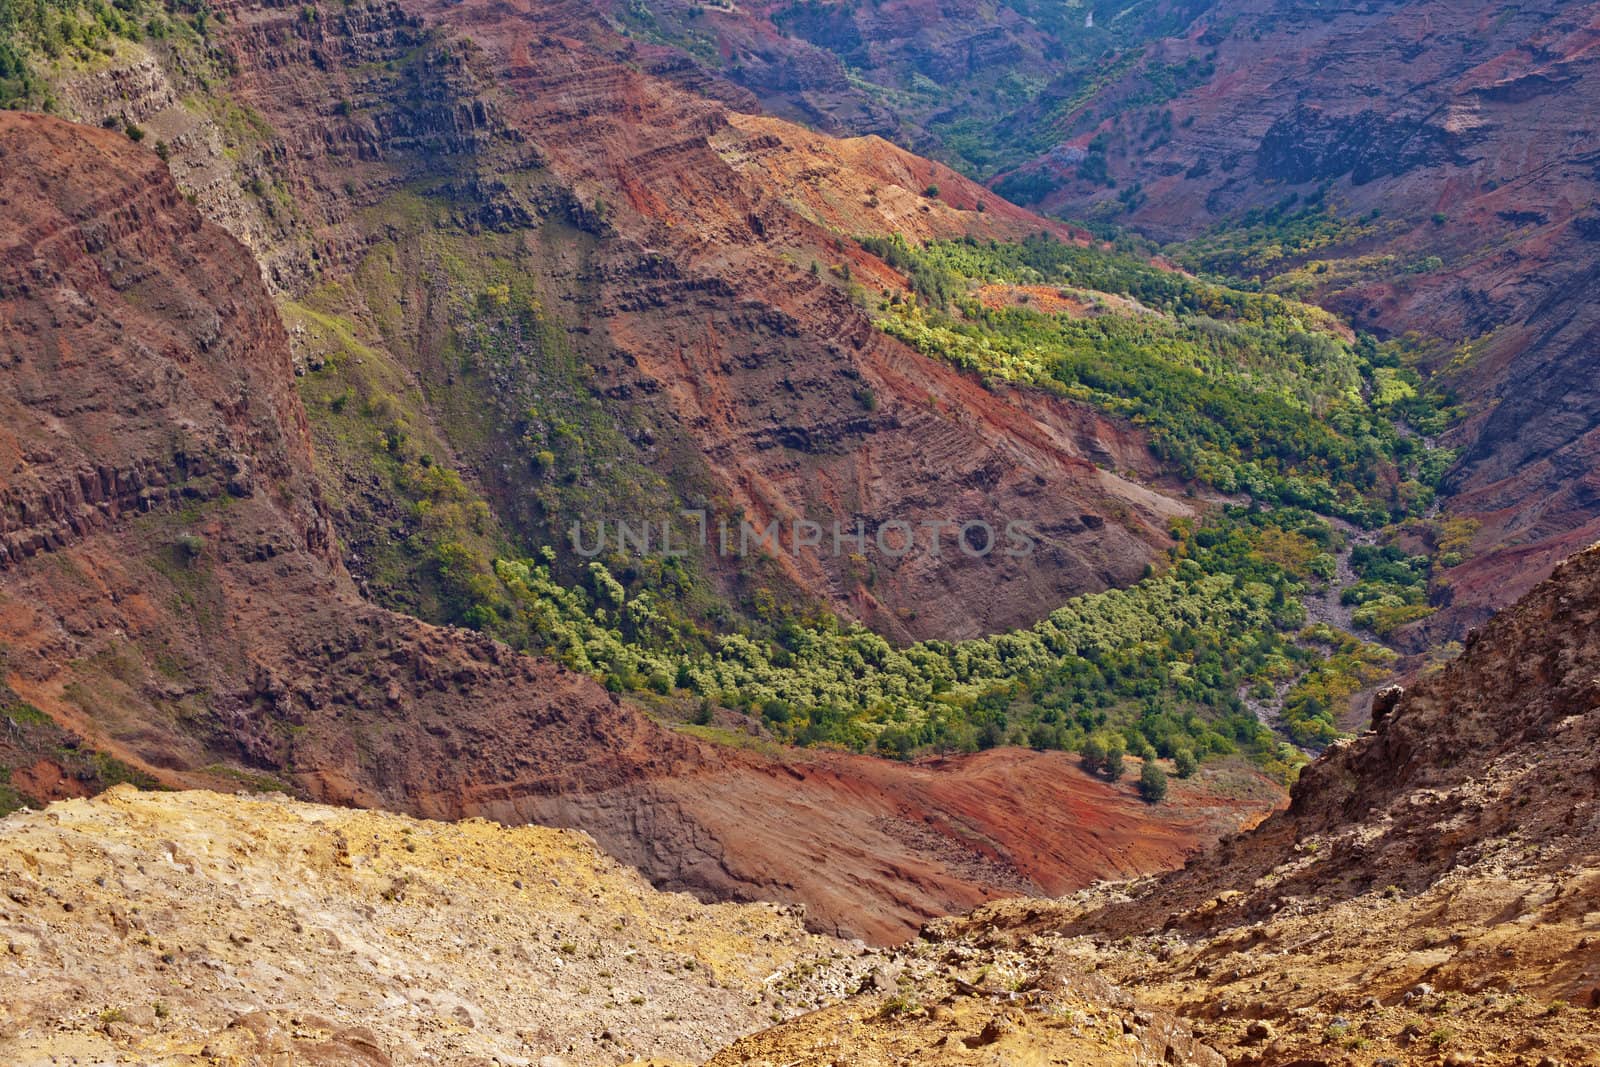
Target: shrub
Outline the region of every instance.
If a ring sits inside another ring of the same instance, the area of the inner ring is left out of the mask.
[[[1106,744],[1106,754],[1103,766],[1104,774],[1109,781],[1115,782],[1121,779],[1125,771],[1125,744],[1120,736],[1114,735]]]
[[[1153,761],[1146,761],[1143,766],[1139,782],[1140,795],[1149,803],[1158,804],[1165,800],[1168,792],[1168,777],[1165,771]]]
[[[1104,742],[1097,737],[1090,737],[1084,743],[1081,754],[1081,763],[1084,770],[1092,774],[1097,773],[1105,762],[1107,757],[1107,751]]]

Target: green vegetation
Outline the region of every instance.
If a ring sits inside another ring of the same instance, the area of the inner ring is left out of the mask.
[[[985,377],[1039,386],[1128,417],[1147,428],[1156,451],[1187,476],[1267,505],[1299,507],[1387,531],[1380,545],[1356,545],[1350,556],[1358,581],[1341,593],[1355,624],[1385,638],[1427,614],[1433,560],[1395,545],[1394,524],[1424,511],[1453,456],[1416,435],[1439,433],[1456,414],[1449,397],[1425,389],[1408,342],[1380,346],[1365,336],[1350,343],[1327,314],[1272,293],[1253,292],[1162,270],[1132,255],[1071,246],[1041,235],[1015,245],[945,242],[914,249],[901,239],[874,239],[862,243],[908,276],[913,299],[886,303],[880,325],[888,332]],[[1295,742],[1316,746],[1336,736],[1334,712],[1351,693],[1373,680],[1387,660],[1380,650],[1328,634],[1307,634],[1299,639],[1329,649],[1327,659],[1287,694],[1284,725]],[[1317,242],[1349,236],[1329,210],[1311,207],[1293,216],[1268,213],[1233,232],[1235,263],[1275,263],[1286,243],[1300,253]],[[1308,581],[1334,577],[1334,537],[1287,528],[1258,542],[1262,554]],[[978,286],[1055,286],[1077,311],[1050,315],[1029,302],[1020,307],[978,300]],[[1457,561],[1471,531],[1438,532],[1442,564]],[[1213,249],[1207,265],[1218,268],[1222,253]]]
[[[542,288],[535,241],[582,254],[594,239],[557,217],[529,235],[467,234],[449,221],[457,207],[446,195],[419,185],[372,209],[371,224],[392,236],[372,248],[349,281],[323,286],[285,309],[315,359],[299,388],[315,426],[325,482],[339,507],[356,516],[346,529],[362,539],[349,547],[373,595],[386,605],[433,621],[473,627],[519,645],[529,642],[517,601],[496,572],[495,561],[538,555],[561,586],[581,586],[589,581],[588,561],[571,550],[573,523],[590,532],[626,498],[633,523],[672,524],[674,544],[689,544],[693,530],[680,509],[696,507],[723,514],[694,453],[641,397],[615,404],[598,389],[594,354],[579,351],[559,309],[572,302]],[[693,558],[639,559],[614,553],[605,556],[611,571],[632,590],[650,590],[674,627],[718,626],[744,608],[716,597]],[[438,320],[419,338],[404,280],[419,274],[447,283],[453,299],[436,305]],[[641,440],[648,440],[660,471],[640,456]],[[857,400],[869,410],[877,399],[863,387]],[[771,584],[752,572],[752,587]]]
[[[1356,219],[1342,217],[1322,190],[1302,201],[1295,193],[1269,209],[1255,209],[1169,251],[1189,270],[1232,280],[1235,285],[1260,285],[1263,279],[1280,274],[1287,263],[1303,260],[1321,250],[1345,244],[1377,233],[1380,225],[1376,212]]]
[[[1139,789],[1142,797],[1149,803],[1158,804],[1166,799],[1169,787],[1167,774],[1159,765],[1152,761],[1146,761],[1141,770]]]
[[[437,622],[483,627],[489,623],[495,589],[492,562],[507,544],[486,502],[438,457],[448,456],[448,446],[434,434],[420,398],[399,368],[390,365],[380,350],[358,341],[358,325],[340,312],[350,294],[332,286],[309,294],[304,303],[285,306],[285,318],[323,352],[317,371],[302,379],[302,395],[318,427],[319,459],[328,469],[327,483],[338,491],[341,470],[354,468],[374,474],[389,491],[383,512],[365,515],[362,525],[401,531],[354,546],[377,593],[387,604]],[[361,507],[366,497],[354,497],[346,506]]]
[[[1220,224],[1195,239],[1165,248],[1164,252],[1187,269],[1251,291],[1271,292],[1292,299],[1316,299],[1325,303],[1332,297],[1373,282],[1389,282],[1404,276],[1436,272],[1446,264],[1438,254],[1409,258],[1390,252],[1358,252],[1358,245],[1401,233],[1415,224],[1399,219],[1385,219],[1376,208],[1358,217],[1342,215],[1324,187],[1302,201],[1295,193],[1269,208],[1252,210]],[[1393,377],[1383,384],[1389,391],[1374,395],[1380,404],[1418,383]],[[1395,348],[1403,353],[1410,339]]]
[[[1351,564],[1360,580],[1343,591],[1340,598],[1344,604],[1357,606],[1352,616],[1355,623],[1386,638],[1406,623],[1425,617],[1434,610],[1427,603],[1431,563],[1426,555],[1409,555],[1395,545],[1380,546],[1358,545],[1351,551]]]
[[[892,297],[881,305],[883,330],[993,381],[1019,382],[1084,401],[1145,426],[1156,451],[1184,475],[1255,502],[1187,534],[1172,575],[1197,564],[1199,576],[1270,581],[1272,620],[1254,624],[1260,658],[1243,657],[1207,619],[1191,633],[1203,641],[1223,638],[1220,658],[1195,664],[1220,667],[1228,683],[1192,702],[1156,700],[1137,716],[1112,716],[1135,754],[1144,743],[1172,759],[1183,778],[1210,749],[1188,744],[1185,730],[1163,730],[1161,716],[1199,709],[1215,733],[1233,728],[1259,759],[1273,761],[1268,747],[1256,743],[1234,694],[1278,703],[1283,731],[1298,745],[1319,749],[1339,735],[1338,715],[1354,693],[1384,677],[1395,653],[1324,625],[1296,631],[1298,594],[1335,578],[1337,556],[1349,543],[1322,516],[1336,516],[1380,531],[1375,543],[1357,543],[1349,553],[1357,581],[1340,592],[1354,624],[1385,638],[1427,614],[1433,567],[1458,561],[1472,530],[1416,527],[1453,455],[1417,435],[1439,433],[1456,415],[1449,398],[1424,387],[1408,342],[1381,346],[1365,336],[1351,342],[1328,314],[1285,298],[1166,271],[1135,255],[1067,245],[1042,234],[1015,245],[954,240],[913,247],[899,237],[862,239],[862,245],[907,276],[910,298]],[[1141,674],[1129,692],[1101,676],[1058,708],[1052,686],[1024,676],[1017,687],[1029,696],[1008,710],[1026,722],[1029,743],[1077,748],[1094,771],[1116,766],[1119,748],[1073,711],[1097,691],[1129,696],[1152,683]],[[1232,265],[1265,265],[1350,234],[1330,211],[1314,205],[1290,217],[1286,205],[1234,234]],[[1057,288],[1064,311],[1049,313],[1030,297],[1041,287]],[[1440,546],[1436,558],[1401,545],[1419,536]],[[1191,634],[1179,630],[1168,651],[1183,654]],[[1209,266],[1224,262],[1222,249],[1213,249]]]
[[[632,485],[668,519],[685,500],[635,457],[628,430],[593,387],[587,362],[514,252],[494,249],[492,237],[458,242],[426,199],[386,207],[412,235],[375,248],[348,291],[316,292],[291,313],[329,354],[301,386],[334,461],[379,472],[403,508],[406,534],[391,545],[364,545],[385,598],[408,611],[488,631],[518,647],[546,653],[620,690],[680,708],[712,736],[718,705],[757,718],[778,741],[834,745],[896,757],[1015,744],[1080,752],[1098,774],[1121,779],[1124,755],[1170,759],[1185,778],[1207,757],[1240,752],[1285,780],[1302,758],[1257,717],[1245,695],[1264,693],[1282,701],[1285,731],[1310,748],[1335,737],[1338,702],[1388,662],[1386,650],[1306,624],[1302,597],[1332,576],[1345,540],[1324,514],[1376,525],[1429,499],[1423,443],[1394,430],[1394,412],[1423,403],[1417,378],[1386,348],[1344,340],[1327,314],[1271,294],[1249,293],[1159,270],[1136,258],[1037,238],[1014,246],[951,242],[916,248],[896,237],[861,242],[910,278],[912,297],[883,305],[883,328],[995,380],[1020,381],[1081,398],[1143,424],[1175,467],[1254,500],[1175,527],[1171,556],[1134,587],[1076,598],[1030,629],[967,642],[924,641],[904,648],[816,609],[779,601],[773,560],[749,559],[740,604],[711,595],[690,558],[616,553],[581,561],[567,547],[567,524],[603,518],[607,502]],[[424,262],[466,296],[430,366],[426,398],[386,361],[409,343],[395,279]],[[1050,285],[1092,311],[1085,317],[983,305],[981,286]],[[1413,570],[1363,560],[1375,604],[1425,593]],[[495,511],[444,457],[476,455],[475,469],[510,472]],[[344,307],[361,307],[367,326],[345,317]],[[856,399],[869,410],[878,399],[865,389]]]
[[[16,699],[8,688],[0,686],[0,724],[17,765],[27,765],[42,759],[56,763],[66,775],[104,789],[127,781],[143,789],[162,788],[154,778],[104,753],[86,748],[65,732],[46,713],[31,705]],[[0,763],[0,817],[24,806],[42,808],[50,798],[29,795],[17,787],[12,778],[12,768]]]
[[[10,770],[6,768],[0,768],[0,817],[26,806],[28,802],[10,783]]]
[[[207,53],[206,34],[215,15],[203,0],[0,0],[0,108],[54,109],[55,102],[47,74],[66,65],[86,65],[116,54],[118,42],[155,42],[196,54]],[[129,136],[143,136],[137,127],[129,127]]]
[[[1325,625],[1316,625],[1299,634],[1300,647],[1308,652],[1305,671],[1284,697],[1282,711],[1284,730],[1296,744],[1316,749],[1324,747],[1340,735],[1337,714],[1357,692],[1378,682],[1387,676],[1397,656],[1390,649],[1366,643]]]
[[[1197,756],[1243,751],[1282,776],[1297,760],[1244,706],[1238,694],[1252,685],[1292,681],[1321,661],[1316,651],[1298,643],[1304,575],[1277,561],[1284,539],[1303,529],[1331,538],[1328,526],[1309,513],[1285,507],[1274,512],[1235,508],[1198,529],[1180,523],[1170,567],[1131,588],[1079,597],[1027,630],[966,642],[925,641],[900,649],[861,627],[843,626],[828,615],[802,617],[776,609],[755,625],[721,632],[697,627],[670,609],[664,571],[624,582],[598,561],[580,586],[567,586],[552,575],[553,550],[537,560],[500,560],[495,571],[519,607],[511,624],[519,642],[602,678],[611,689],[661,692],[714,701],[758,717],[781,739],[806,744],[827,743],[903,757],[922,750],[967,751],[1008,743],[1082,751],[1099,772],[1120,778],[1120,755],[1180,757],[1191,766]]]
[[[1395,426],[1395,418],[1413,412],[1425,420],[1437,407],[1419,391],[1416,375],[1368,338],[1353,344],[1341,336],[1328,313],[1271,294],[1242,292],[1158,268],[1129,256],[1082,248],[1041,235],[1018,244],[941,242],[913,250],[901,240],[863,242],[909,275],[916,300],[886,304],[880,327],[921,350],[993,379],[1038,386],[1094,405],[1148,428],[1156,452],[1184,476],[1267,504],[1299,506],[1376,527],[1427,507],[1443,462]],[[1089,315],[1048,314],[1030,307],[989,307],[968,293],[982,282],[1056,286],[1091,307]]]

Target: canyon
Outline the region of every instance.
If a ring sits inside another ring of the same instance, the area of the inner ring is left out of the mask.
[[[875,131],[884,121],[868,105],[899,90],[914,98],[916,72],[945,84],[906,115],[897,136],[926,153],[958,163],[1043,213],[1094,222],[1204,249],[1223,234],[1246,234],[1246,253],[1210,265],[1325,305],[1378,337],[1414,340],[1414,360],[1462,403],[1464,416],[1443,439],[1459,456],[1445,486],[1445,514],[1477,525],[1465,562],[1432,591],[1443,611],[1407,638],[1413,648],[1456,638],[1526,592],[1560,560],[1600,535],[1590,463],[1597,423],[1590,359],[1597,332],[1589,298],[1596,275],[1600,146],[1566,120],[1594,107],[1600,10],[1593,4],[1558,0],[1534,5],[1413,3],[1317,8],[1276,0],[1224,0],[1208,3],[1128,6],[1098,28],[1055,25],[1032,4],[981,14],[965,4],[910,18],[911,5],[765,5],[669,23],[660,33],[691,57],[696,33],[725,43],[723,61],[771,107],[785,107],[848,131]],[[829,61],[863,71],[856,80],[768,76],[767,71],[825,68]],[[998,72],[1039,79],[1036,90],[1008,94],[985,81]],[[978,134],[961,120],[975,111],[988,118]],[[990,63],[979,36],[1005,57]],[[892,26],[921,27],[907,39]],[[751,61],[767,52],[793,58]]]
[[[1600,597],[1592,357],[1600,148],[1574,118],[1594,96],[1595,4],[1154,2],[1111,11],[1024,3],[580,3],[575,0],[227,1],[36,63],[52,115],[0,109],[0,544],[0,812],[0,904],[0,1059],[220,1063],[887,1063],[1598,1064],[1600,698],[1592,675]],[[569,523],[682,523],[685,511],[750,524],[1023,521],[1040,535],[1032,556],[791,552],[591,563],[566,546]],[[851,684],[882,696],[859,737],[822,732],[843,707],[795,707],[774,687],[724,691],[696,679],[681,644],[695,633],[775,674],[845,632]],[[1235,415],[1215,354],[1262,380],[1259,434],[1292,410],[1350,432],[1264,492],[1245,476],[1262,457],[1215,430]],[[1172,425],[1115,386],[1005,371],[1048,361],[1030,315],[1087,331],[1058,342],[1096,371],[1145,367],[1226,466],[1182,477]],[[948,664],[917,717],[895,707],[890,654]],[[1398,571],[1429,602],[1369,630],[1343,593],[1366,583],[1398,599]],[[969,338],[983,358],[946,359],[917,337],[989,315],[1024,327]],[[633,673],[585,646],[614,633],[686,656]],[[1436,434],[1367,395],[1415,380],[1444,413]],[[601,622],[574,637],[528,576],[539,565]],[[1354,520],[1319,513],[1302,474],[1355,456],[1368,482],[1317,482]],[[1212,600],[1260,630],[1207,629]],[[987,255],[1015,276],[951,269]],[[1442,480],[1419,471],[1451,448]]]
[[[1152,814],[1132,793],[1088,776],[1063,753],[996,752],[915,767],[846,755],[788,755],[732,749],[669,730],[591,680],[459,628],[433,626],[368,603],[342,563],[313,460],[312,436],[295,387],[289,340],[248,251],[198,214],[155,157],[118,133],[8,112],[0,117],[5,165],[0,207],[30,221],[0,245],[5,391],[6,555],[0,604],[12,786],[36,804],[126,779],[171,786],[285,788],[314,799],[448,818],[473,816],[580,826],[660,884],[711,896],[805,903],[812,927],[882,942],[905,937],[923,920],[1011,892],[1053,892],[1172,865],[1196,845],[1271,807],[1275,790],[1243,772],[1244,799],[1226,776],[1182,784],[1177,803]]]
[[[999,395],[879,334],[851,291],[900,281],[841,232],[1017,237],[1042,229],[1084,240],[878,138],[837,141],[778,120],[730,110],[695,71],[596,22],[583,4],[528,7],[371,5],[308,13],[304,6],[223,5],[201,52],[155,42],[130,46],[57,82],[61,108],[84,124],[4,114],[4,210],[28,223],[5,237],[5,494],[0,603],[10,796],[36,805],[130,780],[146,786],[285,789],[311,799],[420,814],[579,826],[659,885],[710,897],[802,903],[811,928],[888,943],[933,918],[1009,893],[1050,893],[1175,865],[1196,846],[1269,811],[1277,789],[1242,765],[1181,784],[1160,810],[1082,771],[1066,754],[1002,751],[908,766],[843,754],[799,754],[688,735],[580,676],[447,623],[436,581],[406,554],[417,520],[394,502],[386,462],[331,417],[353,388],[364,411],[401,408],[381,434],[407,437],[487,504],[482,551],[550,535],[551,516],[637,485],[647,515],[688,503],[765,519],[811,515],[1031,518],[1047,548],[1026,563],[952,553],[872,575],[824,554],[780,559],[758,575],[701,560],[711,590],[737,605],[766,590],[868,622],[893,635],[958,637],[1030,622],[1075,593],[1132,582],[1169,542],[1167,524],[1192,506],[1152,487],[1160,468],[1138,432],[1068,400]],[[552,509],[522,442],[545,368],[506,363],[476,375],[456,358],[466,325],[504,277],[530,279],[518,296],[559,331],[575,394],[602,398],[591,427],[608,449]],[[196,99],[197,83],[220,76],[228,90]],[[300,393],[327,404],[308,420]]]

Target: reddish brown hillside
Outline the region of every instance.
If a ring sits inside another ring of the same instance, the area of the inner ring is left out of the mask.
[[[1057,891],[1102,876],[1160,869],[1236,821],[1244,804],[1195,788],[1154,814],[1122,789],[1089,780],[1063,757],[1001,753],[919,769],[861,758],[763,755],[714,747],[663,729],[591,681],[468,632],[433,627],[362,602],[330,547],[284,333],[249,254],[185,202],[156,156],[117,134],[38,116],[0,113],[0,209],[21,223],[0,234],[0,519],[0,658],[8,716],[28,723],[24,700],[76,736],[6,734],[12,786],[34,801],[72,794],[97,783],[59,775],[77,752],[108,752],[172,785],[279,786],[317,799],[451,817],[476,814],[577,825],[660,882],[706,894],[805,902],[815,925],[884,940],[908,934],[919,920],[1003,893]]]
[[[402,184],[447,190],[474,224],[505,230],[569,218],[581,236],[544,256],[537,281],[607,399],[653,425],[641,454],[679,483],[686,464],[706,480],[705,501],[761,524],[805,518],[873,528],[886,521],[1031,521],[1047,544],[1029,560],[916,553],[901,561],[872,551],[870,581],[843,551],[783,556],[774,569],[796,589],[899,638],[970,636],[1032,622],[1076,593],[1131,583],[1167,542],[1169,519],[1188,508],[1111,472],[1158,468],[1135,434],[1066,404],[1014,405],[880,334],[867,309],[901,281],[851,240],[860,233],[1015,237],[1050,225],[943,168],[876,140],[837,141],[776,120],[740,115],[703,96],[678,56],[613,34],[587,4],[542,0],[535,3],[425,3],[301,17],[301,7],[233,6],[226,32],[240,70],[230,90],[276,130],[269,171],[297,207],[298,239],[262,237],[255,248],[281,286],[302,289],[310,244],[326,277],[337,278],[385,231],[364,221],[360,208],[382,203]],[[439,338],[458,326],[432,276],[415,281],[413,335],[389,339],[397,359],[439,386]],[[480,447],[469,459],[507,514],[538,489],[514,472],[527,458]],[[411,63],[401,78],[371,74]]]

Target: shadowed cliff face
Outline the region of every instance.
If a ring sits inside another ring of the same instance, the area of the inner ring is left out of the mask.
[[[807,905],[813,926],[885,941],[908,935],[921,920],[1009,892],[1057,891],[1104,876],[1171,866],[1195,843],[1237,824],[1241,803],[1199,782],[1160,812],[1076,769],[1065,755],[1004,752],[920,769],[854,757],[769,755],[718,748],[664,729],[590,680],[466,631],[434,627],[363,602],[332,547],[284,331],[250,254],[187,203],[156,156],[119,134],[8,111],[0,116],[0,208],[21,223],[0,234],[0,660],[8,729],[3,754],[12,787],[33,803],[95,789],[113,777],[97,752],[166,784],[282,788],[320,800],[452,818],[474,815],[588,827],[607,850],[669,886],[720,897],[773,898]]]

